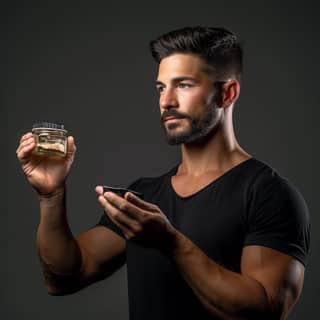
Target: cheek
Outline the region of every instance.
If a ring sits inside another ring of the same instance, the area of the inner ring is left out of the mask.
[[[188,107],[195,107],[200,106],[206,103],[206,98],[198,92],[196,91],[188,92],[186,92],[181,94],[179,98],[179,101],[181,105],[184,105]]]
[[[191,93],[181,95],[180,98],[179,103],[181,108],[182,107],[186,111],[191,114],[195,117],[200,117],[203,112],[203,110],[207,108],[208,104],[212,102],[212,98],[211,94],[208,98],[208,96],[198,92],[189,92]]]
[[[217,102],[217,97],[216,95],[212,93],[213,94],[208,95],[206,98],[206,103],[207,105],[212,104]]]

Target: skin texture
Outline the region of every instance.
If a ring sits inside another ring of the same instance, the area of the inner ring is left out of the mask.
[[[53,295],[70,294],[92,283],[108,276],[125,263],[125,240],[107,228],[101,227],[96,227],[88,230],[75,237],[73,235],[68,224],[66,210],[66,192],[65,183],[75,155],[76,149],[73,137],[68,137],[67,146],[67,156],[63,158],[57,157],[43,157],[35,156],[31,153],[35,148],[35,139],[30,132],[22,136],[16,152],[23,171],[30,184],[38,192],[40,207],[40,221],[37,233],[37,246],[44,276],[45,284],[49,293]]]
[[[102,186],[97,186],[96,190],[99,202],[112,221],[121,228],[127,240],[135,242],[142,246],[158,249],[167,255],[172,261],[207,310],[223,319],[285,319],[299,296],[302,289],[304,274],[304,266],[293,258],[270,248],[257,246],[248,246],[243,249],[241,260],[241,274],[227,270],[206,256],[204,252],[171,225],[166,216],[156,205],[142,200],[128,192],[123,198],[111,192],[103,192]],[[232,123],[232,110],[240,92],[240,84],[234,79],[223,79],[224,83],[218,91],[214,83],[221,80],[206,72],[204,63],[198,56],[187,54],[174,54],[161,60],[156,84],[159,92],[159,103],[162,122],[167,138],[172,140],[185,139],[181,146],[182,160],[176,175],[172,179],[172,186],[179,195],[186,196],[198,191],[236,165],[248,159],[250,155],[241,148],[235,138]],[[40,200],[40,222],[38,230],[37,244],[49,293],[54,294],[66,294],[74,292],[93,282],[108,276],[124,263],[123,256],[126,242],[112,231],[103,227],[96,227],[81,233],[77,238],[72,235],[66,218],[65,199],[65,182],[73,160],[76,148],[72,137],[68,137],[68,156],[63,159],[36,159],[31,153],[35,146],[33,136],[29,133],[22,138],[17,151],[18,158],[29,182],[37,190]],[[205,127],[204,121],[209,108],[212,114],[212,122],[199,133],[194,134],[191,123]]]

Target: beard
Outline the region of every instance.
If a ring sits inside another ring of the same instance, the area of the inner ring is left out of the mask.
[[[199,118],[192,118],[191,116],[175,111],[175,109],[170,109],[166,111],[162,114],[161,120],[161,124],[165,132],[167,144],[171,145],[190,144],[205,142],[216,130],[220,119],[220,115],[219,108],[215,102],[208,105],[203,115]],[[168,116],[174,116],[185,119],[182,121],[188,121],[188,125],[186,129],[178,133],[174,132],[174,129],[179,127],[179,123],[173,123],[168,125],[168,127],[164,124],[163,119]]]

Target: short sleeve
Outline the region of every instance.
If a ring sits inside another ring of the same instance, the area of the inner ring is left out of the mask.
[[[251,205],[248,214],[248,232],[245,241],[245,246],[254,245],[266,246],[292,256],[306,266],[306,262],[310,243],[310,229],[309,212],[306,204],[302,196],[298,190],[286,180],[279,177],[266,185],[263,184],[255,187],[252,193]]]
[[[104,211],[99,221],[96,226],[103,226],[110,229],[123,238],[125,238],[125,237],[122,231],[118,226],[114,224],[107,214]],[[135,191],[140,182],[141,178],[140,178],[136,180],[128,186],[128,189]]]

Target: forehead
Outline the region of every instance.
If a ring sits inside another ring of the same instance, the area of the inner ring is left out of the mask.
[[[193,77],[197,78],[207,76],[205,77],[209,77],[207,73],[205,73],[206,65],[204,61],[197,55],[189,54],[176,53],[169,56],[161,60],[158,71],[158,80],[161,81],[167,79],[184,76],[189,77]]]

